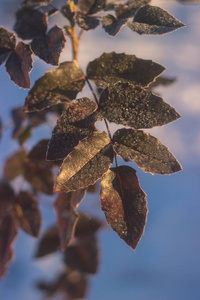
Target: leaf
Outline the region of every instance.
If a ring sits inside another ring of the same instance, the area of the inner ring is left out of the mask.
[[[62,51],[65,45],[66,40],[63,29],[56,25],[44,36],[37,36],[33,39],[31,43],[31,47],[35,55],[36,55],[47,63],[54,65],[58,65],[59,63],[59,58]]]
[[[6,161],[4,165],[3,174],[4,179],[9,180],[11,180],[10,181],[14,179],[18,176],[22,174],[23,174],[25,159],[26,161],[26,153],[24,150],[20,150],[9,157]]]
[[[9,215],[11,210],[12,204],[15,200],[15,195],[13,190],[10,184],[5,181],[0,181],[0,221],[1,219],[1,218],[7,215]]]
[[[74,232],[74,236],[79,238],[88,237],[94,235],[102,226],[102,222],[97,219],[87,215],[83,214],[79,214],[75,225]]]
[[[73,4],[76,4],[72,1],[68,1],[68,3],[62,7],[61,12],[65,18],[66,18],[70,21],[71,27],[75,26],[75,22],[74,18],[76,9],[76,6]]]
[[[54,191],[58,191],[67,192],[78,189],[86,187],[96,182],[107,170],[112,163],[113,157],[113,152],[111,144],[111,140],[105,132],[95,132],[91,135],[90,135],[81,141],[75,148],[73,152],[64,160],[55,184]]]
[[[135,250],[138,243],[143,235],[146,222],[148,209],[147,208],[147,203],[145,194],[139,185],[139,181],[136,175],[136,171],[128,166],[121,166],[117,168],[112,168],[106,172],[102,178],[101,183],[101,189],[100,196],[102,207],[102,209],[104,212],[108,223],[117,234],[131,247]]]
[[[19,108],[15,108],[11,110],[12,120],[13,118],[14,128],[12,134],[12,138],[14,138],[18,137],[21,132],[22,132],[24,126],[22,125],[24,125],[24,121],[26,118],[26,116],[21,107],[17,107]]]
[[[74,99],[75,99],[77,94],[82,90],[85,84],[85,77],[77,62],[73,61],[74,62],[65,62],[61,64],[58,68],[50,70],[51,71],[46,72],[44,76],[38,79],[26,98],[24,109],[25,112],[29,112],[38,111],[46,108],[55,104],[65,102],[69,102]]]
[[[57,215],[57,225],[61,244],[61,248],[63,251],[66,250],[69,243],[73,235],[73,229],[78,215],[75,211],[74,209],[73,202],[76,201],[80,202],[83,198],[85,195],[85,190],[77,190],[77,191],[66,193],[59,193],[58,197],[57,197],[54,205],[56,209]]]
[[[23,191],[24,192],[20,192],[16,199],[16,201],[14,205],[14,215],[17,226],[24,230],[27,233],[32,236],[37,237],[38,237],[40,231],[41,223],[41,216],[37,201],[36,199],[32,193]]]
[[[176,77],[168,77],[160,76],[156,78],[156,80],[149,85],[149,88],[152,89],[156,87],[161,85],[162,86],[167,86],[172,84],[176,81]]]
[[[19,145],[22,146],[30,137],[32,133],[32,127],[29,125],[25,127],[23,131],[19,134],[18,139]]]
[[[27,159],[26,163],[24,166],[24,176],[25,180],[29,182],[31,184],[32,188],[38,191],[48,195],[52,195],[53,194],[53,190],[54,178],[53,173],[51,169],[51,164],[48,163],[50,162]]]
[[[125,19],[121,19],[117,20],[113,15],[109,14],[105,16],[103,16],[102,21],[102,25],[105,30],[108,34],[112,36],[116,36],[116,35],[125,24],[126,24],[127,20]]]
[[[174,31],[182,27],[183,27],[187,26],[181,22],[174,17],[165,10],[159,7],[147,5],[142,7],[136,12],[136,13],[134,17],[133,22],[128,22],[127,24],[130,29],[140,34],[152,34],[156,35],[158,34],[162,35],[166,33]]]
[[[127,55],[123,53],[119,54],[113,52],[108,53],[104,53],[98,58],[88,64],[87,69],[87,74],[88,78],[92,80],[96,85],[105,88],[109,84],[115,83],[119,81],[128,82],[135,84],[139,84],[145,86],[152,82],[155,78],[161,74],[165,69],[163,66],[156,63],[151,60],[145,60],[137,58],[135,55]]]
[[[39,5],[43,6],[48,5],[51,3],[51,0],[24,0],[21,5],[23,7],[30,6]]]
[[[127,2],[129,3],[124,4],[120,3],[115,7],[115,12],[118,19],[121,18],[129,18],[133,16],[139,7],[143,6],[150,2],[152,0],[131,0]]]
[[[52,160],[64,159],[69,153],[73,151],[75,146],[77,146],[80,140],[93,133],[95,129],[94,123],[100,119],[99,115],[96,111],[98,107],[96,103],[92,100],[88,98],[84,97],[77,100],[68,106],[61,116],[57,121],[57,123],[53,130],[51,139],[48,146],[47,159]]]
[[[17,234],[16,228],[13,219],[9,216],[7,216],[3,218],[0,218],[0,279],[4,277],[7,272],[8,264],[12,261],[13,257],[13,243],[15,238]]]
[[[5,28],[4,27],[0,27],[0,65],[4,62],[12,51],[14,51],[15,47],[16,47],[16,43],[17,43],[15,34],[9,31]]]
[[[111,86],[108,86],[102,93],[100,97],[99,106],[100,111],[104,117],[108,119],[109,122],[114,122],[117,124],[121,124],[132,127],[136,129],[145,128],[151,128],[155,126],[161,126],[169,123],[181,117],[176,111],[176,110],[166,103],[159,97],[148,90],[143,89],[142,87],[133,85],[129,83],[119,82]]]
[[[58,230],[56,226],[52,226],[54,227],[49,228],[42,237],[39,242],[38,248],[35,255],[36,258],[39,258],[55,252],[59,249],[60,242],[59,239]]]
[[[29,153],[28,156],[29,159],[34,160],[38,160],[45,161],[46,157],[46,153],[48,144],[49,143],[49,139],[43,139],[37,143],[32,149]]]
[[[33,67],[32,52],[31,48],[29,45],[22,42],[19,42],[15,50],[9,57],[6,63],[6,71],[7,71],[9,75],[11,80],[20,87],[24,88],[30,88],[31,86],[29,73],[30,73]]]
[[[99,259],[98,258],[99,254],[97,241],[95,237],[91,236],[89,237],[77,240],[77,243],[74,245],[70,245],[67,249],[65,253],[65,258],[64,260],[68,267],[73,270],[77,270],[83,273],[94,274],[97,272],[98,264]]]
[[[40,35],[44,35],[46,32],[48,24],[48,14],[43,12],[42,11],[33,9],[29,7],[25,7],[17,11],[16,16],[16,22],[14,26],[14,30],[18,35],[20,38],[25,39],[31,39],[35,37]]]
[[[96,13],[104,9],[106,5],[106,0],[78,0],[78,7],[83,13],[91,15]]]
[[[168,148],[161,143],[158,139],[145,132],[137,130],[123,128],[116,131],[113,137],[113,141],[114,143],[113,147],[117,154],[121,156],[125,161],[134,161],[143,171],[152,173],[153,174],[169,174],[177,172],[182,169],[180,165],[172,153],[170,153]]]
[[[93,29],[94,29],[98,26],[100,22],[97,18],[88,16],[83,13],[78,11],[79,12],[76,12],[75,16],[75,20],[79,27],[87,31]]]

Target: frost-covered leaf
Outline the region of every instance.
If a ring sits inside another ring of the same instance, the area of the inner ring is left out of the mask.
[[[31,6],[35,6],[33,5],[39,6],[37,5],[45,6],[50,4],[51,2],[51,0],[24,0],[21,5],[22,7]]]
[[[173,155],[166,146],[165,146],[156,138],[147,133],[138,130],[128,129],[123,128],[116,131],[113,137],[113,141],[114,143],[113,147],[117,154],[121,156],[125,161],[134,161],[143,171],[152,173],[153,174],[169,174],[177,172],[181,170],[181,166]]]
[[[16,228],[13,220],[10,216],[6,216],[1,218],[0,219],[0,279],[4,277],[7,272],[8,266],[8,264],[12,261],[13,257],[13,243],[15,238],[17,234]]]
[[[54,27],[50,29],[46,36],[37,36],[33,39],[31,43],[31,47],[35,55],[36,55],[47,63],[54,65],[58,65],[60,55],[65,45],[66,40],[63,29],[62,28],[55,25]]]
[[[47,230],[41,238],[35,255],[36,258],[42,257],[55,252],[59,249],[60,243],[59,237],[58,230],[56,226],[53,226]]]
[[[19,42],[14,52],[12,52],[8,59],[6,63],[6,71],[7,71],[9,75],[11,80],[20,87],[29,89],[31,86],[29,73],[30,73],[33,67],[32,52],[30,45],[26,44],[22,42]]]
[[[176,81],[176,77],[168,77],[164,76],[160,76],[156,78],[156,80],[149,85],[149,88],[152,89],[156,87],[161,85],[162,86],[167,86],[172,84]]]
[[[128,22],[127,24],[131,30],[136,32],[140,34],[152,34],[156,35],[159,34],[161,35],[178,29],[182,27],[185,27],[185,24],[184,24],[178,20],[172,15],[170,14],[165,10],[159,7],[147,5],[142,7],[137,11],[137,12],[134,17],[133,22]]]
[[[78,7],[83,13],[91,15],[96,13],[104,9],[106,5],[106,0],[78,0]]]
[[[99,104],[99,109],[102,114],[108,121],[123,125],[132,127],[136,129],[147,128],[151,128],[155,126],[159,126],[167,124],[181,117],[176,111],[176,110],[166,103],[159,97],[148,90],[143,89],[141,86],[137,86],[127,83],[119,82],[115,84],[107,87],[101,94]]]
[[[146,223],[148,208],[147,210],[147,205],[146,196],[142,189],[140,188],[139,181],[136,175],[136,171],[128,166],[121,166],[117,168],[112,168],[106,172],[102,178],[101,183],[101,188],[100,197],[102,205],[102,209],[104,212],[108,223],[117,234],[131,247],[135,250],[136,247],[143,234]]]
[[[60,240],[61,245],[61,249],[64,251],[67,247],[71,239],[72,238],[74,225],[76,221],[78,214],[75,212],[74,207],[74,201],[76,202],[80,202],[83,198],[85,195],[85,190],[78,190],[73,192],[65,193],[59,193],[58,197],[57,197],[54,205],[57,213],[57,224]]]
[[[48,195],[52,195],[53,194],[53,190],[54,178],[53,173],[51,169],[51,164],[48,163],[50,162],[28,159],[25,164],[24,167],[24,177],[31,185],[33,189],[39,192],[41,192]]]
[[[44,35],[46,32],[48,24],[48,14],[43,12],[39,10],[37,10],[27,7],[20,9],[16,14],[16,22],[14,26],[14,31],[17,33],[20,38],[25,39],[31,39],[35,37],[40,35]]]
[[[114,36],[119,32],[123,25],[124,26],[126,24],[127,20],[125,19],[116,19],[113,15],[109,14],[105,16],[103,16],[102,21],[102,25],[105,30],[109,35]]]
[[[77,100],[68,106],[66,110],[62,113],[61,117],[57,121],[57,123],[53,130],[51,139],[48,146],[47,159],[52,160],[64,159],[69,153],[73,151],[74,147],[78,145],[79,141],[81,140],[90,134],[94,132],[95,128],[94,123],[99,120],[99,116],[96,111],[98,107],[96,103],[92,100],[88,98],[84,97]]]
[[[138,8],[147,4],[152,0],[131,0],[124,4],[123,3],[119,3],[115,8],[115,12],[118,19],[123,18],[128,18],[133,17]]]
[[[85,84],[85,77],[83,72],[76,61],[71,62],[65,62],[61,64],[58,68],[50,70],[51,71],[46,72],[44,76],[38,79],[26,98],[24,109],[25,112],[29,112],[38,111],[46,108],[55,104],[65,102],[69,102],[74,99],[75,99],[77,94],[82,90]]]
[[[128,82],[145,86],[152,82],[155,78],[161,74],[165,69],[162,65],[156,63],[151,60],[145,60],[137,58],[135,55],[127,55],[123,53],[118,54],[114,52],[104,53],[98,58],[88,64],[87,69],[87,74],[88,78],[92,80],[97,86],[105,87],[109,84],[115,83],[119,81]]]
[[[3,177],[7,180],[12,180],[16,178],[18,176],[22,174],[23,174],[25,159],[26,161],[26,153],[24,150],[20,150],[20,151],[15,153],[8,158],[5,163],[3,171]]]
[[[81,141],[75,148],[73,152],[69,154],[65,160],[64,160],[55,184],[54,190],[57,191],[67,192],[78,189],[86,187],[96,182],[107,170],[112,163],[113,157],[113,150],[111,144],[111,140],[105,132],[95,132]]]
[[[65,253],[65,262],[69,268],[73,270],[77,270],[83,273],[94,274],[97,272],[99,257],[98,244],[96,239],[94,236],[90,236],[78,240],[76,244],[68,247]]]
[[[0,27],[0,65],[5,61],[11,52],[12,50],[13,52],[16,46],[16,42],[17,43],[15,34],[9,31],[5,28],[4,27]]]
[[[41,224],[41,216],[37,201],[33,194],[32,193],[23,191],[18,194],[14,205],[14,215],[17,226],[18,226],[30,235],[36,237],[39,235]]]
[[[83,13],[78,11],[79,12],[76,12],[75,16],[75,20],[79,27],[87,31],[93,29],[94,29],[98,26],[100,22],[97,18],[90,16],[88,16]]]

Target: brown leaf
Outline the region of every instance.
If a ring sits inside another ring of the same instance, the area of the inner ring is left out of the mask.
[[[74,234],[75,237],[79,237],[79,238],[92,236],[93,235],[103,226],[102,222],[95,218],[84,214],[79,214],[75,225]]]
[[[148,208],[147,210],[147,205],[146,196],[142,189],[140,188],[138,179],[136,175],[136,171],[128,166],[121,166],[117,168],[112,168],[106,172],[104,176],[102,177],[100,197],[102,205],[102,209],[104,212],[108,223],[117,234],[131,247],[135,250],[137,245],[143,234],[146,223]]]
[[[97,104],[92,100],[88,98],[84,97],[77,100],[68,106],[57,121],[57,123],[53,130],[51,139],[48,146],[47,159],[52,160],[64,159],[69,153],[73,151],[75,146],[77,146],[80,140],[93,133],[95,129],[94,123],[98,120],[100,120],[99,114],[97,112]]]
[[[169,174],[177,172],[182,170],[181,166],[173,155],[166,146],[165,146],[156,138],[147,133],[138,130],[128,129],[119,129],[119,130],[114,133],[113,140],[114,144],[113,147],[117,154],[121,156],[125,161],[132,161],[136,162],[141,169],[146,172],[149,172],[153,174]]]
[[[133,22],[128,22],[127,24],[130,28],[131,30],[136,32],[140,34],[152,34],[156,35],[158,34],[162,35],[166,33],[174,31],[180,28],[185,26],[185,24],[184,24],[178,20],[172,15],[170,14],[165,10],[161,8],[156,6],[152,6],[147,4],[139,9],[136,13],[134,17]]]
[[[59,249],[60,244],[58,230],[56,226],[53,226],[46,231],[42,237],[39,242],[38,248],[35,255],[36,258],[39,258],[55,252]]]
[[[17,43],[15,34],[9,31],[5,28],[4,27],[0,27],[0,65],[5,61],[11,52],[12,50],[13,52],[16,46],[16,42]]]
[[[77,240],[77,244],[69,246],[65,252],[65,262],[69,268],[73,270],[77,270],[83,273],[95,274],[97,272],[98,264],[99,258],[98,260],[99,253],[98,248],[98,244],[96,238],[93,236],[89,236],[91,237],[87,237]]]
[[[22,107],[17,107],[19,108],[15,108],[11,110],[12,120],[13,118],[14,128],[12,134],[12,138],[14,138],[18,137],[23,130],[24,128],[24,122],[26,118],[26,116],[22,109]]]
[[[81,201],[85,195],[85,190],[77,190],[77,191],[66,193],[59,193],[58,197],[57,197],[54,205],[56,209],[57,217],[57,224],[61,245],[61,249],[64,251],[67,247],[73,235],[73,229],[78,215],[75,211],[73,205],[75,200],[76,203]]]
[[[22,42],[19,42],[15,50],[9,57],[6,63],[6,69],[9,75],[11,80],[20,87],[29,89],[31,86],[29,73],[30,73],[33,67],[32,52],[30,45],[26,44]]]
[[[49,107],[58,103],[66,102],[70,102],[70,101],[75,99],[78,92],[82,90],[85,84],[85,77],[83,72],[76,61],[71,62],[65,62],[61,64],[58,68],[50,70],[51,71],[46,72],[44,76],[38,79],[26,98],[24,109],[25,112],[29,112],[38,111]]]
[[[2,218],[0,218],[0,279],[4,277],[7,271],[8,265],[13,259],[13,243],[15,238],[17,234],[16,228],[13,220],[10,216],[6,216]]]
[[[53,194],[53,190],[54,178],[53,173],[51,169],[51,163],[49,166],[49,162],[43,161],[37,162],[39,161],[35,160],[27,159],[27,160],[24,166],[24,178],[31,184],[32,188],[38,191],[48,195],[52,195]]]
[[[3,175],[6,180],[12,180],[16,178],[18,176],[22,174],[23,174],[24,166],[24,164],[26,160],[26,152],[23,150],[20,151],[15,153],[8,158],[5,163],[3,171]]]
[[[48,23],[48,14],[41,11],[42,10],[37,10],[29,7],[25,7],[17,11],[16,16],[16,22],[14,26],[14,31],[17,33],[20,38],[25,39],[31,39],[35,37],[40,35],[44,35],[47,29]]]
[[[113,15],[109,14],[105,16],[103,16],[102,21],[102,25],[104,29],[108,34],[112,36],[116,36],[116,35],[124,25],[126,25],[127,20],[125,19],[116,19]]]
[[[54,190],[57,191],[67,192],[78,189],[86,187],[96,182],[107,170],[112,163],[113,157],[113,152],[111,144],[111,140],[105,132],[95,132],[91,135],[90,135],[84,139],[75,147],[74,151],[70,153],[64,161],[60,169],[60,171],[55,184]]]
[[[88,64],[87,69],[87,74],[88,78],[92,80],[96,85],[105,88],[109,84],[115,83],[119,81],[125,82],[129,82],[134,84],[138,84],[142,86],[146,86],[150,83],[166,69],[161,65],[156,63],[151,60],[145,60],[137,58],[135,55],[127,55],[123,53],[118,54],[114,52],[104,53],[98,58]]]
[[[1,181],[0,184],[0,218],[10,214],[11,208],[12,208],[12,204],[15,200],[15,196],[14,191],[9,183],[5,182],[6,181]]]
[[[28,156],[29,159],[34,160],[38,160],[45,161],[46,157],[47,148],[49,141],[49,139],[43,139],[37,143],[32,149],[29,153]]]
[[[108,121],[113,122],[117,124],[121,124],[132,127],[136,129],[145,128],[151,128],[157,126],[161,126],[167,124],[180,118],[181,116],[177,113],[175,109],[168,104],[163,101],[163,99],[154,94],[150,91],[145,89],[140,86],[136,86],[129,83],[118,82],[116,84],[109,86],[102,92],[100,96],[99,107],[100,111],[104,117],[108,119]]]
[[[47,63],[54,65],[58,65],[59,63],[59,58],[62,51],[65,45],[66,40],[63,29],[56,25],[44,36],[37,36],[33,39],[31,43],[31,47],[35,55],[36,55]]]
[[[41,223],[41,216],[37,201],[33,194],[29,192],[20,192],[18,196],[16,197],[16,201],[14,205],[14,215],[17,226],[24,230],[27,233],[32,236],[37,237],[38,237],[40,231]]]

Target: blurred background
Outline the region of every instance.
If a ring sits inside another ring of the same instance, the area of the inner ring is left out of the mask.
[[[161,36],[140,36],[132,31],[127,27],[123,27],[115,38],[110,37],[100,26],[95,30],[84,33],[80,45],[79,64],[85,70],[88,62],[98,57],[104,52],[114,51],[118,53],[134,54],[140,58],[153,60],[163,65],[167,68],[163,75],[177,78],[172,85],[165,87],[158,87],[155,91],[160,94],[165,101],[174,107],[183,116],[179,120],[168,125],[147,131],[161,140],[177,158],[182,165],[184,171],[168,176],[151,175],[140,170],[133,162],[129,164],[137,170],[141,186],[147,195],[149,213],[145,232],[135,252],[122,241],[113,230],[108,226],[98,233],[98,237],[100,248],[100,263],[98,273],[90,278],[87,300],[200,300],[200,201],[199,197],[200,189],[199,185],[200,179],[200,48],[200,5],[183,5],[179,2],[156,0],[150,4],[159,6],[167,10],[177,18],[188,26],[172,33]],[[37,246],[37,240],[20,231],[15,246],[15,261],[10,265],[8,274],[0,283],[0,300],[37,300],[44,299],[42,295],[35,287],[35,283],[40,279],[52,279],[62,267],[59,255],[50,255],[46,258],[35,260],[34,256]],[[11,119],[10,110],[16,107],[22,106],[28,91],[19,88],[10,81],[3,65],[0,69],[0,115],[4,124],[8,124]],[[0,25],[12,30],[15,20],[14,14],[21,1],[1,0],[0,7]],[[0,168],[1,172],[7,157],[18,150],[18,143],[10,138],[12,127],[8,127],[4,132],[0,144]],[[56,215],[52,209],[53,198],[41,195],[40,199],[43,221],[42,232],[55,222]],[[101,212],[98,194],[89,194],[83,201],[79,209],[105,220],[103,212]],[[31,140],[26,144],[27,150],[31,148],[40,138],[50,138],[55,119],[49,119],[50,126],[45,125],[35,131]],[[34,68],[31,74],[31,85],[51,67],[34,56]],[[71,60],[71,48],[69,40],[59,62]],[[65,20],[56,16],[52,16],[52,24],[64,25]],[[83,93],[89,95],[87,88]],[[119,165],[124,163],[119,159]]]

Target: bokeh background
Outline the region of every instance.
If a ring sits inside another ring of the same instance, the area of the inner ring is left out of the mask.
[[[167,69],[163,75],[177,78],[176,83],[167,87],[160,87],[156,89],[166,102],[172,105],[183,116],[179,120],[163,127],[147,130],[153,135],[159,138],[179,160],[183,167],[183,171],[169,176],[163,176],[147,174],[140,170],[133,162],[129,164],[137,170],[142,189],[147,193],[148,206],[149,210],[146,230],[135,252],[122,241],[108,226],[98,234],[100,249],[100,264],[98,274],[90,278],[87,300],[200,300],[200,294],[200,160],[200,16],[200,5],[183,5],[178,2],[157,0],[151,3],[167,10],[188,26],[175,32],[161,36],[140,36],[124,26],[115,38],[110,37],[100,27],[93,31],[84,33],[81,42],[79,60],[80,65],[84,70],[88,62],[98,57],[104,52],[114,51],[119,53],[134,54],[143,59],[152,59],[157,62],[164,65]],[[39,279],[52,279],[62,268],[59,255],[52,255],[36,261],[34,257],[38,241],[20,231],[15,246],[16,259],[10,266],[8,275],[0,282],[0,300],[38,300],[43,299],[42,295],[35,287],[35,282]],[[28,91],[19,88],[10,81],[3,65],[0,69],[0,115],[6,127],[0,145],[0,170],[2,171],[5,159],[19,148],[16,141],[11,140],[10,110],[23,104]],[[14,14],[21,1],[1,0],[0,5],[0,25],[12,30],[15,19]],[[40,200],[43,219],[42,232],[51,225],[55,223],[56,214],[52,210],[53,199],[41,195]],[[97,195],[90,195],[86,197],[79,209],[105,220],[104,216],[100,209],[100,202]],[[28,150],[40,139],[51,135],[51,130],[55,120],[50,118],[49,125],[45,125],[34,132],[32,140],[25,144]],[[34,81],[52,67],[34,57],[34,68],[31,74],[31,82],[33,87]],[[71,50],[69,40],[61,57],[61,61],[71,60]],[[62,25],[65,20],[54,15],[52,21]],[[123,165],[122,160],[118,162]]]

